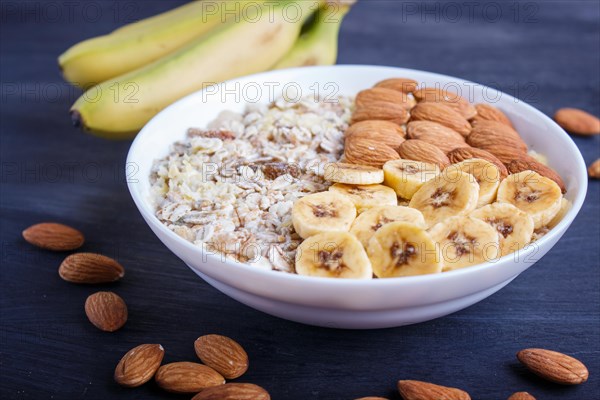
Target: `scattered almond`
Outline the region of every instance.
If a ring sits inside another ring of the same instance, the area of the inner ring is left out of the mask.
[[[416,104],[414,98],[410,97],[405,93],[400,91],[381,87],[375,87],[373,88],[367,89],[360,92],[356,95],[355,103],[358,108],[366,107],[373,103],[381,102],[397,104],[409,110]]]
[[[477,112],[476,116],[472,118],[472,124],[474,125],[479,122],[484,121],[495,121],[506,125],[514,129],[514,128],[509,118],[501,111],[497,108],[487,104],[475,104],[475,108]]]
[[[159,387],[167,391],[175,393],[197,393],[209,387],[225,384],[225,379],[218,372],[208,366],[197,363],[189,362],[175,362],[164,365],[159,368],[155,376],[155,380]]]
[[[475,108],[465,99],[459,95],[442,89],[428,87],[417,90],[413,93],[414,97],[420,102],[434,102],[443,104],[451,108],[468,120],[476,116],[477,112]]]
[[[201,336],[195,341],[194,346],[197,356],[201,359],[203,363],[211,367],[228,379],[234,379],[239,377],[247,371],[249,363],[248,356],[242,346],[232,339],[221,335],[212,334]]]
[[[89,253],[77,253],[69,256],[62,262],[59,268],[59,274],[61,278],[69,282],[75,283],[90,284],[107,283],[116,281],[124,276],[124,269],[118,262],[111,258],[99,254]]]
[[[537,173],[550,179],[557,183],[561,189],[562,193],[566,193],[566,186],[564,182],[558,173],[551,168],[539,162],[532,157],[525,155],[508,163],[507,166],[508,171],[512,174],[516,174],[523,171],[529,170],[537,172]]]
[[[509,397],[508,400],[537,400],[533,396],[526,392],[516,392]]]
[[[164,348],[159,344],[143,344],[128,351],[122,358],[115,369],[114,376],[115,381],[122,386],[134,388],[140,386],[149,381],[153,377],[160,366],[164,356]]]
[[[345,142],[345,157],[348,162],[353,164],[373,166],[374,167],[381,168],[387,161],[400,158],[399,154],[392,148],[386,145],[373,140],[368,140],[360,138],[356,140],[352,137],[348,137]]]
[[[126,323],[128,315],[127,306],[121,297],[112,292],[98,292],[89,296],[85,303],[85,311],[87,316],[91,323],[99,329],[104,331],[111,332],[118,330]]]
[[[554,119],[562,128],[571,133],[585,136],[596,135],[600,134],[600,119],[593,115],[582,110],[571,108],[563,108],[555,112]]]
[[[390,78],[392,79],[387,79],[380,82],[375,85],[375,87],[381,87],[395,90],[407,93],[411,93],[415,91],[418,85],[418,82],[412,79],[406,78]]]
[[[357,400],[388,400],[388,399],[381,397],[361,397],[363,398],[354,399]]]
[[[394,149],[398,148],[404,141],[404,132],[400,126],[388,121],[371,121],[370,120],[356,123],[348,128],[345,134],[347,138],[351,137],[355,138],[359,138],[376,141],[387,145]]]
[[[353,124],[357,122],[368,120],[379,120],[390,121],[400,125],[405,124],[409,118],[409,114],[406,108],[399,104],[383,102],[372,102],[362,107],[358,107],[353,114],[351,123]]]
[[[82,246],[84,242],[84,237],[81,232],[71,227],[57,223],[39,223],[24,230],[22,233],[24,239],[31,244],[44,249],[54,251],[67,251],[74,250]]]
[[[471,125],[463,116],[444,104],[432,102],[423,102],[416,105],[411,111],[411,121],[418,121],[422,120],[436,122],[454,130],[465,137],[471,132]]]
[[[246,383],[226,383],[226,384],[203,389],[202,391],[192,398],[192,400],[270,400],[271,397],[267,391],[261,387],[257,385]]]
[[[445,153],[449,152],[456,148],[468,146],[465,141],[462,135],[451,129],[435,122],[427,121],[412,121],[407,126],[407,136],[411,139],[417,139],[425,141],[437,147]]]
[[[597,159],[595,162],[590,165],[588,169],[589,178],[600,179],[600,159]]]
[[[587,381],[589,373],[585,365],[578,360],[565,354],[553,351],[542,349],[533,348],[522,350],[517,353],[518,360],[534,373],[539,376],[553,382],[566,385],[573,385],[580,384]]]
[[[398,383],[398,389],[400,394],[404,400],[470,400],[471,398],[469,394],[459,389],[441,386],[425,382],[412,380],[400,380]]]
[[[438,165],[442,170],[451,163],[445,153],[436,146],[422,140],[415,139],[411,139],[403,142],[399,149],[399,153],[402,159],[419,161]]]
[[[452,164],[458,163],[465,160],[477,158],[486,160],[494,164],[500,171],[502,179],[508,175],[508,171],[505,165],[495,156],[491,153],[487,151],[480,149],[472,147],[463,147],[461,148],[457,148],[448,153],[447,155],[449,159]]]

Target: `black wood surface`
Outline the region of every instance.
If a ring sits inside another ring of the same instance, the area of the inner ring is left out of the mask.
[[[83,134],[71,127],[67,110],[80,93],[63,82],[56,65],[56,56],[77,41],[107,32],[127,22],[168,9],[181,1],[9,1],[1,3],[1,142],[0,399],[174,399],[187,397],[163,393],[152,382],[136,390],[123,390],[111,380],[116,361],[130,348],[140,343],[161,343],[166,349],[165,361],[194,360],[193,342],[200,334],[219,333],[235,338],[248,350],[252,367],[241,380],[267,387],[274,399],[351,399],[372,394],[398,400],[395,388],[397,379],[418,379],[464,388],[476,399],[505,399],[515,390],[526,390],[542,399],[595,399],[600,385],[600,229],[600,183],[592,180],[583,210],[565,236],[547,256],[498,293],[468,309],[431,322],[396,329],[356,331],[315,328],[271,317],[233,301],[207,285],[161,244],[139,216],[127,192],[122,171],[130,142],[111,142]],[[341,33],[339,63],[392,65],[435,71],[494,86],[534,105],[550,116],[559,107],[574,106],[600,115],[600,11],[598,1],[453,2],[360,1],[348,16]],[[130,318],[124,329],[112,334],[100,332],[87,321],[83,309],[84,298],[99,288],[72,285],[60,280],[56,269],[65,255],[36,250],[22,240],[21,231],[31,224],[46,220],[61,221],[81,229],[88,238],[83,250],[103,253],[116,258],[128,269],[124,281],[103,287],[118,292],[129,304]],[[535,378],[516,362],[515,353],[525,347],[551,348],[574,355],[589,365],[590,381],[578,387],[561,387]],[[574,139],[589,164],[599,156],[600,137]]]

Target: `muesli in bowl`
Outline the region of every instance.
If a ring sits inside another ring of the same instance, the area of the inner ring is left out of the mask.
[[[387,79],[353,97],[339,96],[333,102],[306,97],[295,103],[281,98],[267,105],[250,105],[243,113],[223,112],[206,128],[190,127],[185,139],[174,144],[169,155],[154,162],[151,179],[152,193],[158,219],[175,233],[203,249],[261,268],[310,276],[363,279],[382,278],[439,273],[485,263],[521,250],[551,230],[571,206],[563,196],[566,190],[560,175],[546,165],[544,157],[530,150],[503,112],[488,104],[471,104],[459,95],[435,87],[419,88],[418,82],[404,78]]]

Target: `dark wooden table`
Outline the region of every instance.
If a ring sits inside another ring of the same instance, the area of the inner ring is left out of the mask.
[[[566,235],[546,257],[497,294],[468,309],[428,323],[394,329],[367,331],[347,331],[311,327],[274,318],[235,302],[207,285],[161,244],[139,216],[125,187],[123,169],[130,142],[110,142],[84,134],[71,127],[67,109],[80,93],[63,82],[56,66],[56,56],[79,40],[107,32],[124,23],[168,9],[180,1],[67,2],[14,0],[2,2],[1,23],[1,264],[0,399],[148,399],[187,398],[163,393],[152,382],[136,390],[123,390],[111,380],[114,367],[123,353],[139,343],[161,343],[166,349],[166,362],[195,359],[192,343],[201,334],[219,333],[236,338],[249,352],[252,367],[242,380],[263,385],[275,399],[352,399],[373,394],[398,399],[395,389],[397,379],[419,379],[467,389],[475,399],[506,399],[513,391],[527,390],[541,399],[598,399],[600,376],[600,197],[600,182],[591,182],[585,206]],[[413,2],[361,0],[343,23],[339,63],[385,64],[439,72],[494,86],[530,103],[549,115],[562,106],[578,107],[600,115],[600,11],[598,1],[456,2]],[[21,231],[32,223],[49,220],[61,221],[80,228],[88,237],[83,250],[103,253],[119,259],[128,271],[124,281],[105,287],[125,297],[131,314],[126,327],[115,334],[101,333],[87,321],[82,307],[86,297],[98,288],[72,285],[60,280],[56,269],[65,255],[36,250],[22,240]],[[535,378],[516,362],[515,353],[525,347],[551,348],[574,355],[589,365],[590,381],[578,387],[561,387]],[[598,158],[600,138],[574,138],[588,163]]]

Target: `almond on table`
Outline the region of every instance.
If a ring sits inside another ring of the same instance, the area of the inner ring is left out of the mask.
[[[247,371],[249,364],[248,355],[241,345],[232,339],[221,335],[211,334],[199,337],[195,342],[194,346],[196,353],[203,363],[213,368],[227,379],[234,379],[239,377]]]
[[[534,348],[521,350],[517,354],[517,359],[531,371],[537,375],[543,378],[553,382],[565,385],[575,385],[583,383],[587,381],[589,374],[588,370],[584,364],[575,358],[559,352],[544,349]]]
[[[554,120],[569,133],[585,136],[600,135],[600,119],[593,115],[585,111],[574,108],[562,108],[555,113]]]
[[[84,235],[79,231],[69,226],[57,223],[46,222],[48,223],[40,223],[29,227],[22,232],[23,238],[31,244],[44,249],[54,251],[68,251],[77,249],[83,245],[84,241]]]
[[[85,303],[85,311],[87,316],[91,323],[99,329],[108,332],[113,332],[124,326],[128,317],[128,312],[127,307],[123,299],[113,292],[98,292],[89,296]]]
[[[138,387],[151,380],[160,366],[164,356],[164,348],[159,344],[142,344],[128,351],[122,358],[115,369],[114,374],[115,381],[122,386],[127,387]]]
[[[61,264],[59,268],[59,274],[63,280],[73,283],[92,284],[107,283],[116,281],[120,279],[124,276],[124,269],[120,263],[113,259],[99,254],[89,253],[76,253],[67,257]]]

